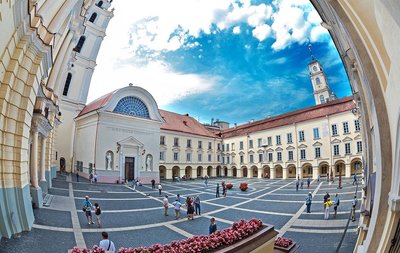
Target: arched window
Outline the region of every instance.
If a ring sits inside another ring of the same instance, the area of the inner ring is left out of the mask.
[[[99,1],[97,5],[98,7],[102,7],[103,1]]]
[[[95,20],[97,16],[97,13],[93,13],[90,18],[89,21],[90,22],[92,22],[92,24]]]
[[[316,80],[316,84],[321,84],[320,78],[317,77]]]
[[[325,99],[323,95],[320,95],[320,98],[321,104],[325,103]]]
[[[80,53],[86,38],[84,37],[86,36],[81,36],[75,48],[74,47],[74,51],[78,52],[79,53]]]
[[[64,87],[63,94],[65,96],[69,95],[68,94],[68,92],[70,85],[72,77],[72,74],[70,73],[68,73]]]
[[[147,106],[145,105],[143,101],[136,97],[130,96],[128,96],[123,98],[119,101],[114,109],[114,112],[134,116],[146,118],[150,118]]]

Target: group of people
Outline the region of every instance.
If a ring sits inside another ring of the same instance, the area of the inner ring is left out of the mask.
[[[199,215],[201,215],[201,210],[200,199],[199,195],[197,195],[192,197],[188,196],[187,197],[185,203],[187,211],[187,216],[188,220],[193,220],[194,218],[194,214]],[[180,213],[182,205],[181,200],[180,194],[177,194],[176,200],[171,204],[174,206],[175,215],[175,219],[179,220],[180,216]],[[163,198],[164,215],[168,217],[168,212],[169,204],[168,195],[165,195],[164,200]]]
[[[330,196],[328,192],[327,191],[323,198],[324,212],[324,219],[329,219],[330,211],[331,206],[333,205],[334,211],[334,216],[332,217],[336,218],[337,212],[338,207],[340,203],[340,200],[338,194],[336,194],[333,203],[331,200]],[[312,195],[312,194],[310,191],[306,197],[305,203],[307,208],[306,211],[307,213],[311,213]]]
[[[303,190],[304,182],[304,181],[299,179],[296,181],[296,191],[300,190],[299,189],[299,185],[301,190],[302,188]],[[307,188],[310,188],[311,183],[311,179],[309,178],[307,178]]]
[[[92,211],[93,209],[96,216],[96,219],[98,227],[101,227],[101,211],[102,211],[98,203],[94,203],[94,205],[93,206],[89,199],[89,196],[85,196],[85,200],[83,202],[83,211],[84,211],[89,225],[94,224],[92,216]]]

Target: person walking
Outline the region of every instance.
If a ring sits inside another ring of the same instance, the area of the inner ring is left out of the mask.
[[[197,196],[196,194],[195,200],[194,198],[195,211],[196,215],[201,215],[200,199],[198,194]]]
[[[90,184],[94,183],[93,182],[93,173],[90,173],[89,176]]]
[[[356,185],[358,184],[357,179],[356,173],[355,175],[354,173],[353,180],[353,185],[357,184]]]
[[[210,235],[215,232],[217,231],[217,226],[215,222],[215,218],[211,217],[213,218],[210,218],[209,233]]]
[[[334,200],[334,218],[336,218],[337,213],[337,209],[340,203],[340,200],[337,193],[336,194]]]
[[[358,200],[357,201],[357,196],[354,196],[354,199],[352,201],[352,206],[351,219],[353,222],[356,221],[355,214],[355,212]]]
[[[176,200],[177,198],[180,203],[181,201],[180,194],[178,193],[176,197]]]
[[[114,243],[110,240],[108,238],[108,233],[106,232],[102,232],[102,239],[99,244],[99,247],[105,250],[105,251],[114,253],[116,250]]]
[[[95,210],[95,212],[97,224],[100,229],[101,225],[101,209],[98,203],[96,203],[94,204]]]
[[[225,198],[226,196],[226,191],[227,193],[226,189],[226,185],[225,182],[222,182],[222,193]]]
[[[85,196],[85,199],[83,203],[83,209],[85,212],[86,217],[89,225],[94,223],[92,219],[91,208],[92,210],[92,205],[90,201],[88,196]]]
[[[193,220],[194,218],[194,207],[193,200],[188,196],[186,200],[187,212],[187,216],[188,220]]]
[[[162,187],[161,182],[158,186],[159,196],[163,195],[162,194]]]
[[[180,217],[180,210],[182,205],[178,199],[177,199],[171,204],[173,204],[175,212],[175,217],[177,221]]]
[[[164,215],[167,216],[168,216],[168,208],[169,206],[168,195],[165,195],[164,199],[163,199]]]
[[[302,190],[303,188],[304,183],[302,179],[300,185],[300,187]]]
[[[327,220],[329,219],[330,208],[332,205],[332,203],[329,197],[326,202],[324,204],[325,208],[324,213],[324,219]]]
[[[220,197],[219,190],[219,185],[217,182],[216,191],[216,198],[219,198]]]
[[[320,175],[318,175],[317,178],[317,182],[321,181],[320,180]]]
[[[310,185],[311,181],[310,176],[307,180],[307,188],[310,188]]]
[[[312,195],[311,192],[309,192],[306,198],[307,213],[311,213],[310,209],[311,210],[312,199]]]
[[[298,191],[299,187],[299,180],[297,180],[296,183],[296,191]]]
[[[80,172],[76,171],[76,181],[79,182],[79,173]]]
[[[152,189],[155,189],[155,181],[153,178],[151,181]]]
[[[208,186],[208,177],[206,174],[204,184],[205,184],[205,188],[209,187]]]
[[[94,183],[97,184],[98,177],[96,172],[94,175]]]

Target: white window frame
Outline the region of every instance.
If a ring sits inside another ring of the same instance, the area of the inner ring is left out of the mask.
[[[315,128],[313,128],[313,132],[314,140],[319,139],[320,139],[319,130],[319,128],[317,127]]]

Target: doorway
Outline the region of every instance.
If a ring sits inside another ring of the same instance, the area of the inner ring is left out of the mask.
[[[135,159],[134,157],[125,157],[125,180],[128,181],[133,181],[135,179],[135,175],[134,171],[135,167],[134,165]]]

